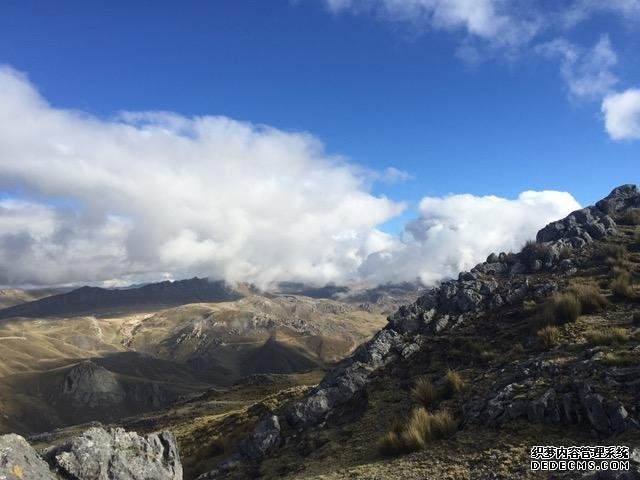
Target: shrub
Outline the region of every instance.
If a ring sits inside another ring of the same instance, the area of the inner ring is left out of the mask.
[[[428,378],[424,377],[418,377],[411,391],[411,396],[413,400],[417,403],[427,407],[438,398],[438,393],[436,389]]]
[[[458,372],[451,370],[449,370],[446,375],[442,387],[442,392],[441,394],[442,398],[451,398],[457,394],[462,392],[466,386],[464,381]]]
[[[537,332],[537,336],[540,342],[545,349],[548,349],[556,345],[557,345],[560,335],[560,331],[558,327],[551,325],[542,328]]]
[[[593,346],[602,345],[609,345],[623,343],[628,341],[630,337],[629,332],[625,329],[617,327],[610,327],[598,330],[589,330],[584,334],[588,344]]]
[[[627,225],[640,225],[640,209],[636,208],[629,209],[620,216],[618,220],[620,224],[621,223]]]
[[[611,281],[610,288],[614,295],[620,298],[625,299],[635,299],[636,295],[632,285],[631,276],[628,271],[619,271],[615,273],[614,279]]]
[[[633,325],[638,326],[640,325],[640,311],[635,311],[632,317],[632,321]]]
[[[547,301],[543,310],[543,314],[542,318],[545,325],[558,325],[575,322],[581,313],[581,308],[580,303],[576,297],[568,292],[564,294],[557,294]]]
[[[604,309],[609,303],[607,299],[601,294],[597,286],[591,284],[586,285],[574,285],[569,289],[570,293],[574,294],[580,303],[580,309],[581,313],[593,313]]]

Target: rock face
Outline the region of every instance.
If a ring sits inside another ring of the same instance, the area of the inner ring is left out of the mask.
[[[90,361],[84,361],[74,366],[65,376],[64,381],[60,388],[60,394],[63,399],[70,400],[72,405],[79,407],[88,407],[92,408],[101,407],[107,407],[111,405],[122,403],[126,396],[124,391],[118,382],[114,374],[108,370]]]
[[[168,432],[153,433],[143,437],[133,432],[127,432],[122,429],[107,430],[96,427],[62,445],[50,448],[42,459],[23,437],[13,434],[0,436],[0,480],[58,480],[62,479],[83,480],[183,480],[182,466],[174,436]]]
[[[0,436],[0,480],[56,480],[58,477],[51,472],[48,466],[44,461],[28,443],[23,437],[13,434]]]
[[[154,433],[143,437],[133,432],[127,432],[120,428],[107,431],[101,428],[91,428],[82,435],[48,452],[46,458],[65,475],[78,480],[107,480],[116,478],[122,480],[140,480],[144,479],[165,480],[182,480],[182,468],[175,439],[171,433],[167,432]]]
[[[394,315],[390,316],[388,325],[331,372],[305,397],[280,411],[267,423],[262,422],[243,444],[258,444],[261,448],[240,449],[226,462],[201,478],[216,478],[243,461],[260,460],[271,448],[287,440],[280,438],[283,423],[298,431],[320,426],[331,416],[355,402],[362,396],[372,373],[399,358],[406,358],[419,350],[421,341],[446,329],[453,329],[465,322],[471,321],[490,310],[519,302],[528,295],[541,299],[555,292],[558,287],[557,282],[545,282],[527,274],[542,271],[554,272],[559,279],[575,272],[574,264],[563,252],[581,248],[597,239],[616,232],[616,224],[609,214],[617,213],[626,208],[640,205],[640,193],[635,186],[626,185],[616,189],[595,206],[579,210],[561,220],[550,224],[537,233],[537,242],[529,245],[518,254],[493,254],[470,271],[461,273],[457,279],[444,282],[424,294],[413,304],[401,307]],[[605,434],[619,431],[627,421],[623,406],[606,402],[593,392],[585,393],[572,392],[571,402],[580,406],[573,409],[567,408],[561,413],[565,397],[559,398],[558,392],[549,392],[538,399],[531,400],[528,404],[516,404],[508,415],[520,416],[527,415],[544,420],[579,415],[585,418],[597,432]],[[501,409],[501,399],[495,399]],[[484,403],[477,408],[487,408]],[[498,415],[504,415],[505,407]]]

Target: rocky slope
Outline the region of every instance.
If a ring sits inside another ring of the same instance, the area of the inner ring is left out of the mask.
[[[413,304],[403,307],[390,317],[388,325],[330,373],[304,397],[270,411],[215,469],[203,475],[202,479],[251,476],[305,478],[334,472],[325,478],[397,478],[380,473],[385,469],[375,467],[364,476],[349,468],[373,462],[377,454],[370,437],[391,428],[389,411],[404,418],[416,403],[409,391],[424,375],[433,380],[437,391],[445,391],[450,368],[466,383],[464,392],[429,403],[454,413],[461,430],[446,446],[455,445],[455,439],[481,443],[497,429],[504,429],[500,437],[491,437],[497,446],[509,437],[518,468],[501,469],[501,476],[490,476],[496,465],[489,458],[476,471],[486,471],[486,478],[521,478],[527,474],[527,445],[568,441],[583,444],[622,433],[631,445],[638,445],[636,405],[640,399],[639,333],[632,320],[638,299],[634,284],[640,276],[640,233],[628,224],[640,224],[640,191],[628,184],[613,190],[608,197],[542,229],[534,242],[517,254],[492,254],[485,262],[424,294]],[[467,478],[470,451],[457,452],[448,456],[449,470],[435,464],[429,477],[407,468],[399,478],[429,478]],[[575,318],[563,319],[564,304],[578,305]],[[550,327],[555,339],[552,347],[543,342],[544,327]],[[428,446],[426,452],[440,451],[438,442]],[[343,444],[341,449],[335,450],[336,441]],[[344,468],[342,476],[335,471]]]

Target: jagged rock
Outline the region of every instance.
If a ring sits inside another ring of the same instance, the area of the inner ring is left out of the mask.
[[[240,451],[243,456],[250,459],[260,458],[262,456],[277,444],[280,438],[280,424],[277,415],[271,415],[261,422],[256,428],[253,435],[246,440],[240,447]]]
[[[144,436],[118,428],[109,430],[94,427],[58,447],[54,447],[45,454],[47,461],[67,478],[78,480],[108,480],[112,479],[125,480],[183,480],[182,466],[175,437],[169,432],[154,433]]]
[[[612,214],[617,213],[626,208],[636,208],[640,207],[640,192],[635,184],[626,184],[613,189],[609,195],[595,204],[596,208],[606,214]]]
[[[88,360],[77,364],[65,375],[63,383],[60,387],[60,396],[71,401],[71,404],[77,407],[107,407],[111,405],[122,403],[125,399],[126,395],[113,373],[102,367]]]
[[[49,470],[48,466],[23,437],[14,434],[0,436],[0,480],[56,480],[58,477]]]

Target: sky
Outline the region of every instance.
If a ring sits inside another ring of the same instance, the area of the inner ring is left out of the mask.
[[[636,164],[640,151],[640,0],[584,0],[507,2],[503,0],[387,0],[79,1],[45,2],[7,0],[0,9],[0,285],[122,284],[198,275],[264,284],[285,280],[366,284],[420,279],[428,285],[475,265],[493,251],[516,249],[546,223],[601,198],[618,184],[638,182]]]

